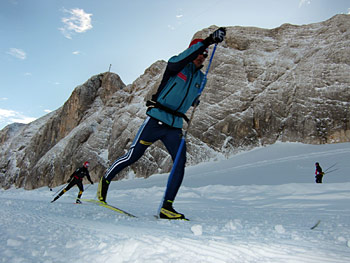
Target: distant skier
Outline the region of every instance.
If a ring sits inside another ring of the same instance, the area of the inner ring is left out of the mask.
[[[316,183],[322,183],[322,181],[324,173],[322,170],[322,169],[318,162],[315,163],[316,169],[315,173],[316,177],[315,175],[316,181]]]
[[[81,203],[80,199],[84,190],[82,181],[85,176],[87,177],[91,184],[93,184],[93,183],[90,177],[88,169],[89,165],[89,162],[86,161],[83,166],[77,169],[70,177],[70,178],[67,183],[68,183],[67,187],[60,192],[51,202],[52,203],[62,196],[62,195],[75,185],[77,185],[79,189],[79,192],[76,201],[76,203],[80,204]]]

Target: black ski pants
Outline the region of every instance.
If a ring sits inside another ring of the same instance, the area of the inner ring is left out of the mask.
[[[77,198],[80,198],[84,190],[83,184],[81,179],[78,179],[74,177],[73,178],[65,188],[59,195],[61,196],[62,195],[74,186],[77,185],[79,189],[79,192]]]
[[[137,134],[128,152],[124,155],[116,160],[108,170],[104,176],[109,182],[123,169],[140,159],[148,147],[158,140],[161,140],[174,161],[182,138],[182,129],[171,127],[151,117],[147,117]],[[178,164],[174,171],[173,176],[168,178],[168,182],[164,197],[164,200],[174,200],[181,185],[183,180],[186,160],[186,144],[182,150]]]

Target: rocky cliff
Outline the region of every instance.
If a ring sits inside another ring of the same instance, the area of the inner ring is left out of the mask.
[[[274,29],[265,29],[249,27],[227,27],[227,39],[218,46],[209,75],[208,80],[188,136],[188,166],[220,156],[227,157],[240,150],[273,143],[277,141],[295,141],[314,144],[345,142],[350,141],[350,15],[338,15],[324,22],[299,26],[286,24]],[[136,80],[127,87],[115,73],[104,73],[91,77],[86,83],[77,87],[64,105],[55,111],[27,125],[12,124],[0,131],[0,185],[5,188],[13,185],[30,189],[46,185],[55,186],[64,182],[76,168],[86,160],[90,161],[92,178],[96,181],[116,158],[125,153],[143,120],[146,112],[145,102],[156,89],[159,84],[166,62],[158,61],[153,64]],[[122,172],[116,179],[120,179],[131,173],[139,177],[146,177],[152,174],[166,172],[171,169],[171,160],[161,143],[155,143],[136,164]],[[213,26],[196,33],[194,37],[205,37],[217,27]]]

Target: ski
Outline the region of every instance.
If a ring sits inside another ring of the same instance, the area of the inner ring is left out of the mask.
[[[159,215],[154,215],[154,218],[157,219],[162,220],[177,221],[191,221],[187,218],[172,219],[160,218]]]
[[[93,203],[98,205],[109,209],[124,215],[131,217],[136,218],[136,216],[129,213],[123,210],[112,205],[108,204],[104,202],[93,199],[79,199],[82,201]]]
[[[316,228],[317,226],[318,228],[319,223],[320,225],[321,220],[318,220],[315,225],[310,228],[312,230]]]

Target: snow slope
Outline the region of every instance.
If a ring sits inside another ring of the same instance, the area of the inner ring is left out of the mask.
[[[228,160],[220,160],[187,168],[185,180],[175,203],[175,208],[191,219],[190,222],[158,220],[153,217],[163,194],[167,175],[155,175],[147,179],[132,179],[112,183],[108,196],[109,202],[138,216],[138,218],[129,218],[102,207],[87,203],[80,205],[73,204],[79,189],[73,188],[51,205],[52,194],[61,188],[56,188],[51,192],[47,187],[29,191],[21,189],[0,190],[0,262],[102,262],[257,262],[350,262],[350,143],[314,146],[294,143],[278,143],[271,146],[259,148],[239,154]],[[324,176],[324,184],[314,184],[314,162],[319,161],[324,170],[334,164],[337,170]],[[83,198],[91,198],[95,196],[97,185],[87,186]],[[314,230],[309,229],[320,220],[319,224]]]

